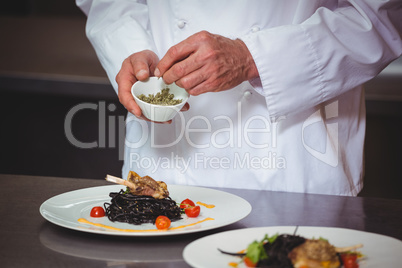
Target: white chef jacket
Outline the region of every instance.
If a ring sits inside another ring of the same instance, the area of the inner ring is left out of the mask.
[[[362,188],[365,127],[365,102],[362,84],[375,76],[388,64],[402,54],[402,43],[398,31],[401,27],[401,1],[356,0],[352,1],[290,0],[241,1],[219,0],[194,1],[152,0],[145,1],[123,0],[77,0],[77,4],[88,16],[86,32],[113,86],[117,90],[115,79],[123,60],[131,54],[146,49],[152,50],[161,58],[171,46],[202,30],[234,39],[238,38],[244,41],[253,57],[259,72],[259,78],[242,84],[230,90],[189,97],[190,110],[177,115],[170,125],[153,124],[139,119],[129,113],[126,122],[126,136],[122,177],[126,177],[129,170],[172,184],[180,184],[251,189],[343,195],[356,195]]]

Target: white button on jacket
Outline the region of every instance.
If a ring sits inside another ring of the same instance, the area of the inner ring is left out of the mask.
[[[179,20],[177,24],[177,26],[181,29],[185,27],[185,21],[181,20]]]
[[[402,54],[401,38],[392,22],[401,22],[400,1],[383,1],[365,0],[343,1],[298,0],[236,1],[223,0],[191,1],[152,0],[144,1],[77,0],[77,3],[88,16],[86,32],[116,91],[115,78],[123,60],[132,53],[146,49],[154,50],[161,58],[171,46],[202,30],[232,38],[238,38],[244,41],[253,57],[259,72],[259,79],[244,83],[233,89],[217,93],[210,93],[189,97],[191,110],[179,114],[170,125],[153,124],[139,120],[130,114],[127,120],[126,143],[122,176],[126,177],[129,169],[167,183],[268,190],[344,195],[355,195],[362,189],[363,167],[363,151],[365,131],[365,102],[362,84],[375,76],[390,62]],[[246,93],[251,87],[254,93],[246,98]]]
[[[247,90],[248,91],[245,91],[243,95],[244,95],[244,98],[249,99],[250,99],[252,94],[251,91]]]
[[[253,33],[257,32],[261,29],[257,26],[254,26],[251,30]]]

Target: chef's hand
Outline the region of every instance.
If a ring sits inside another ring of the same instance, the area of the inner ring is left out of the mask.
[[[126,109],[137,117],[146,120],[151,121],[142,115],[142,111],[135,101],[131,93],[131,88],[134,83],[138,81],[143,81],[145,80],[154,74],[155,67],[159,60],[158,56],[153,52],[149,50],[143,50],[145,51],[138,52],[131,55],[123,61],[121,68],[119,72],[116,77],[116,81],[118,85],[118,94],[119,100]],[[182,109],[182,111],[186,111],[190,108],[187,102]],[[170,121],[164,122],[162,123],[171,123],[171,119]]]
[[[216,92],[226,90],[234,87],[245,81],[258,77],[258,72],[253,59],[246,45],[240,40],[233,40],[219,35],[215,35],[205,31],[202,31],[191,36],[185,40],[170,48],[157,65],[155,72],[155,76],[162,77],[166,83],[176,82],[176,84],[184,88],[192,95],[198,95],[207,92]]]

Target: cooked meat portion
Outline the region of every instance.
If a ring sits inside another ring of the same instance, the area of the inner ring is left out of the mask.
[[[154,198],[161,199],[165,198],[169,196],[169,192],[168,192],[166,183],[162,181],[156,181],[152,178],[148,176],[141,177],[136,173],[130,170],[127,180],[137,186],[134,189],[130,187],[130,192],[133,194],[138,195],[142,195],[153,196]]]
[[[340,267],[340,263],[336,253],[335,247],[334,247],[325,240],[306,240],[306,242],[295,248],[290,252],[288,256],[292,262],[293,266],[296,268],[302,267],[317,268],[336,268]]]
[[[136,172],[130,171],[127,180],[124,180],[107,174],[106,180],[112,182],[123,185],[127,186],[132,194],[137,195],[142,195],[151,196],[157,199],[162,199],[168,197],[169,193],[167,189],[167,184],[162,181],[156,181],[152,178],[148,176],[140,177]]]

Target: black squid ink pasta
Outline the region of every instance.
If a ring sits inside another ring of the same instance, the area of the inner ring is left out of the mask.
[[[162,199],[156,199],[150,196],[134,195],[122,190],[119,192],[113,192],[108,195],[112,198],[110,203],[104,203],[106,214],[109,220],[115,223],[115,221],[139,225],[143,223],[155,223],[156,218],[161,215],[168,217],[171,221],[175,221],[181,219],[181,210],[177,203],[169,197]]]

